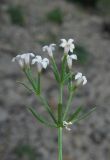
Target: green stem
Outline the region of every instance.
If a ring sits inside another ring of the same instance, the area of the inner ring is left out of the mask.
[[[63,88],[61,84],[60,90],[59,101],[60,104],[62,104],[63,94]]]
[[[29,72],[29,69],[28,71],[24,70],[24,72],[28,80],[32,86],[34,90],[35,93],[37,93],[37,89],[34,83],[34,81]]]
[[[59,101],[58,106],[58,126],[61,127],[62,125],[62,108],[63,94],[63,88],[61,84],[60,89]]]
[[[58,130],[58,160],[62,160],[62,127],[59,127]]]
[[[37,81],[38,85],[37,83],[38,88],[38,92],[40,96],[41,91],[41,87],[40,80],[40,73],[38,73],[38,83]]]
[[[73,96],[73,92],[71,92],[69,97],[65,111],[63,116],[63,120],[65,120],[67,115],[70,108],[71,103]]]

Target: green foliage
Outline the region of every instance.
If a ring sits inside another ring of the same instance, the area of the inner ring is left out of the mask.
[[[88,61],[90,53],[82,46],[80,45],[76,45],[74,52],[77,56],[78,58],[79,63],[82,64],[86,64]]]
[[[24,15],[21,7],[19,6],[9,6],[7,11],[10,17],[12,23],[20,26],[24,26],[25,22]]]
[[[59,7],[56,8],[50,11],[47,15],[47,19],[50,21],[61,25],[63,22],[63,13]]]
[[[66,1],[80,4],[81,5],[84,7],[96,7],[97,5],[98,0],[66,0]]]
[[[31,146],[27,145],[20,145],[16,147],[14,151],[18,158],[22,158],[26,156],[27,158],[28,156],[28,160],[36,160],[36,152],[35,151]]]

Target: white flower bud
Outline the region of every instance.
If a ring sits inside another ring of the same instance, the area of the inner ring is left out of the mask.
[[[76,84],[77,86],[81,85],[85,85],[87,82],[87,78],[86,77],[81,74],[83,73],[78,72],[75,76]]]
[[[72,67],[72,60],[77,60],[77,55],[75,54],[71,54],[73,55],[67,55],[67,63],[70,70]]]
[[[27,68],[29,68],[31,64],[32,57],[34,57],[36,56],[32,53],[23,53],[25,54],[18,55],[12,59],[12,62],[18,61],[17,62],[22,69]]]
[[[56,44],[50,44],[48,47],[47,45],[43,47],[43,51],[45,52],[46,50],[48,54],[50,57],[53,57],[53,52],[55,49]]]

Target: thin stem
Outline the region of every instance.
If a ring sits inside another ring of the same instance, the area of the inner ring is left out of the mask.
[[[62,106],[63,92],[63,88],[61,84],[60,89],[59,101],[58,110],[58,122],[60,126],[62,125]],[[62,127],[60,127],[58,129],[58,160],[62,160]]]
[[[73,96],[73,92],[71,92],[69,96],[69,97],[65,111],[63,116],[63,120],[65,120],[67,115],[70,108],[71,103]]]
[[[62,125],[62,108],[63,94],[63,88],[61,84],[60,89],[59,99],[58,108],[58,126],[61,127]]]
[[[59,127],[58,130],[58,160],[62,160],[62,127]]]
[[[38,91],[40,95],[41,92],[41,88],[40,79],[40,73],[38,73],[38,83],[37,81],[38,85],[37,83],[38,87]]]
[[[28,71],[24,70],[24,72],[28,80],[32,86],[36,94],[37,92],[37,91],[36,87],[34,83],[34,81],[30,75],[29,73],[29,69]]]
[[[60,104],[62,104],[63,96],[63,88],[61,84],[60,90],[59,101]]]

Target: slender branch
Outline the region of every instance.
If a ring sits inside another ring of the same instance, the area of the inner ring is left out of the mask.
[[[41,89],[40,78],[40,73],[38,73],[38,79],[37,83],[39,95],[41,93]]]
[[[62,160],[62,127],[59,127],[58,130],[58,160]]]
[[[62,160],[62,126],[61,128],[62,124],[62,108],[63,94],[63,87],[61,84],[60,89],[59,101],[58,108],[58,122],[60,127],[58,129],[58,160]]]
[[[63,96],[63,88],[61,84],[60,90],[59,101],[60,104],[62,104]]]
[[[63,116],[63,120],[65,120],[69,111],[72,100],[73,96],[73,92],[70,92],[69,98],[67,103],[65,111]]]

